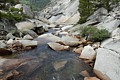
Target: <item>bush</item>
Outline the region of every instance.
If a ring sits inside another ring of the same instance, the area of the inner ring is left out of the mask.
[[[94,42],[98,41],[102,41],[110,37],[110,33],[105,29],[102,29],[100,30],[93,26],[86,26],[88,27],[83,27],[81,28],[81,32],[80,33],[82,37],[87,37],[85,38],[92,41],[96,41]]]

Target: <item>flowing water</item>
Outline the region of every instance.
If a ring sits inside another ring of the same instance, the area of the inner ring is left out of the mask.
[[[21,75],[20,76],[16,76],[13,78],[9,80],[84,80],[84,77],[81,75],[80,74],[81,71],[87,70],[90,74],[91,76],[95,76],[94,75],[91,68],[87,65],[81,60],[78,58],[76,54],[74,54],[70,51],[54,51],[47,46],[47,44],[44,44],[40,45],[35,49],[31,51],[27,52],[24,53],[18,56],[17,58],[22,59],[27,58],[31,58],[31,60],[30,60],[16,68],[17,71],[20,72]],[[57,70],[54,66],[54,63],[58,63],[58,67],[61,65],[59,65],[60,63],[58,62],[65,62],[63,61],[67,62],[63,66],[58,69]]]

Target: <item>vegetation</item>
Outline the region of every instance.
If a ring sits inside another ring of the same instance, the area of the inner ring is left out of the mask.
[[[17,21],[18,22],[22,20],[24,20],[24,18],[29,17],[24,14],[23,13],[23,9],[21,8],[22,9],[18,9],[11,6],[13,6],[18,3],[19,3],[19,0],[0,0],[0,11],[1,9],[0,14],[0,21],[4,20],[5,19],[6,19],[12,22],[16,22]]]
[[[79,6],[79,10],[81,17],[80,21],[78,22],[82,23],[86,22],[87,17],[88,17],[92,14],[93,14],[94,11],[101,7],[103,7],[107,9],[109,12],[112,8],[112,5],[117,5],[119,1],[120,0],[79,0],[80,4]]]
[[[105,29],[102,29],[100,30],[93,26],[85,26],[87,27],[83,27],[82,26],[81,31],[80,33],[82,37],[86,37],[86,39],[91,40],[96,42],[97,41],[101,41],[105,40],[105,39],[110,37],[110,33]]]

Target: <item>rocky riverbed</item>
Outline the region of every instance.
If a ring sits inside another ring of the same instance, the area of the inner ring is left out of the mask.
[[[27,5],[16,4],[18,5],[14,6],[19,9],[22,7],[23,9],[24,14],[25,14],[34,18],[29,19],[27,18],[23,21],[14,23],[14,26],[5,26],[5,24],[4,23],[0,23],[0,29],[1,27],[0,36],[0,80],[118,80],[120,76],[119,71],[120,73],[119,67],[120,47],[119,49],[120,39],[120,33],[119,29],[120,25],[119,14],[120,7],[119,6],[114,8],[113,11],[109,12],[106,9],[102,8],[98,9],[95,13],[88,18],[86,23],[81,24],[77,24],[78,20],[79,22],[80,15],[78,11],[79,0],[51,0],[52,4],[47,5],[42,11],[35,12],[34,16],[33,13]],[[80,36],[80,30],[82,26],[88,26],[90,25],[95,26],[100,29],[106,28],[111,34],[110,38],[102,42],[94,42],[86,39]]]

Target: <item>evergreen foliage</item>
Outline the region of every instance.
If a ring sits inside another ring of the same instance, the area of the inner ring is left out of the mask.
[[[110,37],[110,33],[105,29],[101,29],[101,30],[98,29],[94,26],[88,26],[84,27],[81,27],[81,32],[80,33],[82,37],[86,37],[86,39],[94,41],[101,41],[105,40],[105,39]]]

